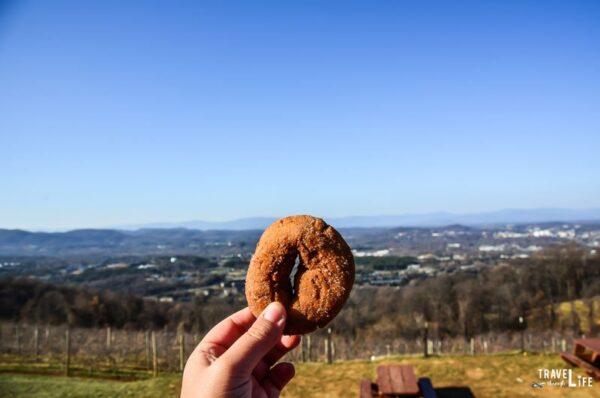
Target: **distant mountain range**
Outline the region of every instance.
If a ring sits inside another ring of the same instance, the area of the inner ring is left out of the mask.
[[[207,231],[178,228],[172,229],[141,229],[133,231],[108,229],[82,229],[65,232],[33,232],[18,230],[0,229],[0,255],[13,256],[53,256],[62,255],[91,257],[95,256],[136,255],[162,254],[167,253],[190,254],[201,254],[207,256],[218,256],[226,254],[232,254],[253,249],[262,231],[256,230],[241,230],[235,231],[213,230]]]
[[[432,227],[458,224],[474,226],[506,224],[555,222],[579,222],[600,221],[600,208],[586,209],[538,208],[540,209],[506,209],[492,212],[466,213],[462,214],[445,212],[397,215],[357,216],[325,218],[328,223],[338,228],[360,228],[410,226],[425,227]],[[195,221],[154,223],[118,226],[114,229],[131,230],[150,228],[157,229],[184,228],[202,230],[242,230],[263,229],[277,219],[274,217],[253,217],[221,222]]]
[[[213,257],[252,252],[264,228],[276,218],[262,217],[222,222],[198,222],[147,224],[107,229],[82,229],[63,232],[33,232],[11,229],[0,229],[0,255],[11,256],[82,256],[86,258],[122,255],[149,255],[170,253],[199,255]],[[464,230],[483,228],[503,228],[508,224],[535,225],[559,225],[563,223],[580,223],[589,226],[600,225],[600,209],[582,210],[548,209],[529,210],[504,210],[495,212],[467,214],[433,213],[416,215],[362,216],[338,218],[326,218],[327,222],[337,228],[353,247],[363,247],[384,248],[389,246],[400,229],[442,229],[452,224],[454,230],[460,224]]]

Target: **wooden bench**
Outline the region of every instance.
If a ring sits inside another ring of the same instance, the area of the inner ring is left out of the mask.
[[[362,398],[372,398],[379,395],[377,389],[377,385],[372,383],[369,379],[363,379],[360,383],[360,392],[359,397]]]

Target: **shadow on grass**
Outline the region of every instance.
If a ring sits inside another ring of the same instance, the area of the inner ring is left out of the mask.
[[[469,387],[445,387],[443,388],[435,388],[435,392],[438,398],[475,398],[475,397]]]
[[[472,391],[467,387],[442,387],[434,388],[430,379],[426,377],[418,379],[418,384],[420,392],[423,396],[428,397],[435,396],[439,398],[474,398]]]

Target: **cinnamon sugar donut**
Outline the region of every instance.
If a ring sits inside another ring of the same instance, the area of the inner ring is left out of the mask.
[[[339,312],[348,298],[354,282],[355,272],[354,260],[350,248],[338,232],[321,219],[305,215],[285,217],[276,221],[265,230],[258,243],[246,277],[246,297],[250,308],[255,316],[259,315],[270,302],[279,301],[287,308],[287,318],[284,334],[306,334],[329,323]],[[291,284],[290,275],[296,264],[297,269]]]

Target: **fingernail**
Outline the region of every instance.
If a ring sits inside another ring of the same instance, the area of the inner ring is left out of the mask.
[[[285,316],[285,311],[281,303],[277,302],[271,302],[266,308],[263,313],[263,317],[267,320],[276,324],[280,323],[284,320]]]

